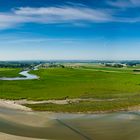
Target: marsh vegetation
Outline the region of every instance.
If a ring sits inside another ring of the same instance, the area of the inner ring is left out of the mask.
[[[44,111],[44,110],[51,111],[75,112],[102,111],[114,111],[118,110],[127,109],[132,106],[138,106],[140,103],[140,76],[138,72],[133,71],[139,67],[122,67],[124,68],[109,67],[99,64],[90,64],[86,63],[86,64],[81,63],[81,64],[77,63],[71,64],[65,63],[63,67],[53,67],[41,68],[37,71],[30,71],[31,74],[35,74],[41,78],[37,80],[21,81],[0,81],[0,98],[4,99],[17,100],[21,99],[34,100],[53,100],[78,99],[76,98],[85,99],[90,99],[90,101],[83,101],[71,102],[66,105],[60,105],[51,103],[39,104],[26,104],[26,106],[30,107],[35,110],[39,110]],[[0,68],[0,77],[11,77],[18,76],[21,69],[17,68]],[[100,98],[102,100],[95,101]],[[107,100],[111,98],[113,100]]]

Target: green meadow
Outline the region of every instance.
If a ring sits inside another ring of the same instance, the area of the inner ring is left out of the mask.
[[[18,68],[0,68],[0,77],[21,77],[21,75],[19,74],[22,69]]]
[[[46,104],[26,105],[36,110],[58,111],[71,112],[75,112],[79,111],[80,112],[95,111],[118,110],[127,108],[131,106],[135,106],[140,104],[140,76],[139,72],[135,73],[133,71],[134,68],[113,68],[98,66],[83,66],[76,68],[54,68],[40,69],[37,71],[33,71],[29,72],[37,75],[41,78],[37,80],[11,81],[0,81],[0,98],[7,99],[14,99],[41,100],[58,99],[56,100],[77,98],[86,99],[95,99],[92,101],[82,101],[75,103],[71,103],[67,105]],[[0,69],[0,77],[11,77],[18,76],[20,69]],[[107,100],[111,98],[113,100]]]

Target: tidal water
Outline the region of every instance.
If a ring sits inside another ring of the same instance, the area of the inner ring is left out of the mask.
[[[47,139],[52,140],[50,139],[61,140],[126,140],[140,140],[140,113],[138,112],[123,112],[119,113],[101,114],[97,115],[89,114],[68,114],[58,113],[36,112],[25,112],[6,109],[1,108],[0,111],[0,132],[13,135],[34,138]]]

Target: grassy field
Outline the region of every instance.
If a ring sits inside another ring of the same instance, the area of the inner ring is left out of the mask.
[[[18,73],[22,70],[19,68],[0,68],[0,77],[19,77],[22,76]]]
[[[35,110],[61,111],[67,112],[88,111],[96,111],[115,110],[125,108],[131,106],[140,105],[140,75],[133,72],[133,68],[113,68],[97,67],[93,67],[85,66],[87,67],[71,68],[55,68],[41,69],[38,71],[34,71],[30,72],[40,76],[40,80],[16,81],[0,81],[0,98],[9,99],[17,99],[40,100],[56,99],[75,98],[85,98],[102,99],[105,101],[92,101],[88,102],[86,101],[77,103],[73,103],[66,105],[44,104],[30,105],[26,105],[31,107]],[[0,76],[9,76],[9,73],[13,74],[18,75],[19,69],[15,70],[5,70],[4,73],[0,69]],[[106,99],[116,99],[113,101],[106,101]]]
[[[129,98],[125,99],[121,99],[113,101],[82,101],[78,103],[72,103],[64,105],[52,104],[53,103],[43,104],[25,104],[25,106],[29,107],[36,111],[47,111],[64,112],[103,112],[101,111],[113,112],[121,110],[127,110],[128,108],[129,107],[136,106],[140,104],[140,98],[136,99],[138,98],[134,98],[132,99]]]

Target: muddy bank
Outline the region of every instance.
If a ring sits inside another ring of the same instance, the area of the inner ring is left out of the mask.
[[[78,99],[74,99],[58,100],[47,100],[39,101],[25,100],[27,99],[23,100],[10,100],[0,99],[0,107],[3,108],[12,109],[24,111],[30,112],[33,111],[31,108],[24,106],[28,104],[28,105],[32,104],[30,105],[45,104],[52,104],[61,105],[65,105],[73,103],[78,103],[82,101],[91,101],[95,102],[110,101],[110,102],[118,99],[91,99],[93,98],[86,99],[82,99],[76,98]],[[102,110],[98,111],[88,111],[85,113],[92,114],[97,114],[110,113],[124,111],[122,112],[127,111],[135,111],[140,112],[140,105],[136,105],[138,106],[131,106],[126,108],[118,109],[110,110],[100,111]],[[83,112],[77,112],[77,114],[81,113]]]
[[[125,140],[123,139],[132,140],[136,140],[140,139],[140,113],[138,112],[125,112],[105,114],[79,114],[59,113],[37,112],[28,112],[10,109],[2,108],[0,108],[0,139],[7,140],[42,140],[46,139],[49,140],[55,139],[58,140],[111,140]]]

